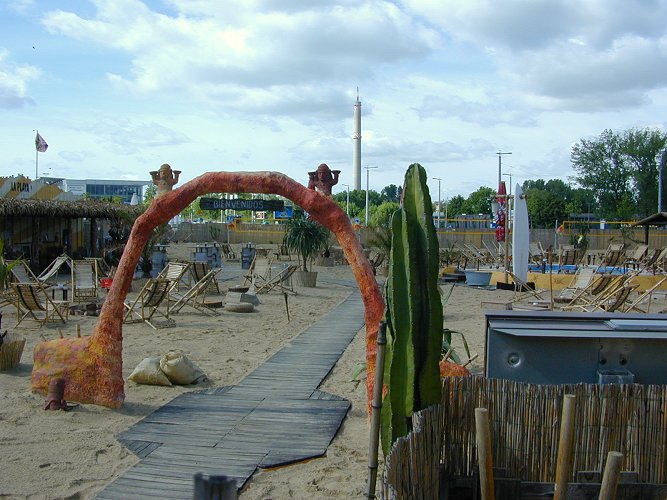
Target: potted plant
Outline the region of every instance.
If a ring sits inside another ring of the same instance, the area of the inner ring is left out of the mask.
[[[288,222],[286,233],[283,240],[283,244],[298,254],[302,270],[295,273],[303,286],[310,287],[316,287],[317,272],[309,271],[308,261],[317,256],[320,251],[325,248],[329,237],[329,231],[324,227],[318,223],[307,219],[293,219]]]

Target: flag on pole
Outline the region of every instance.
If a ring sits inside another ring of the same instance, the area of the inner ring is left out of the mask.
[[[48,145],[41,135],[37,132],[35,140],[35,146],[37,151],[40,152],[44,152],[48,149]]]

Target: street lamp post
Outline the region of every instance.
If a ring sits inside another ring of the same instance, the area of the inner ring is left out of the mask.
[[[366,227],[368,226],[369,218],[369,170],[372,169],[379,168],[376,166],[367,166],[363,168],[365,168],[367,172],[366,193],[366,200],[365,219],[365,223]]]
[[[437,221],[437,225],[438,231],[440,228],[440,224],[441,204],[441,189],[440,191],[441,184],[441,180],[443,179],[434,177],[431,179],[437,180],[438,182],[438,206]]]
[[[497,152],[498,158],[498,186],[499,188],[502,180],[502,155],[509,155],[513,153],[509,152]]]
[[[348,184],[342,184],[343,187],[344,185],[347,189],[346,204],[346,213],[349,217],[349,203],[350,189],[349,191],[350,185]]]

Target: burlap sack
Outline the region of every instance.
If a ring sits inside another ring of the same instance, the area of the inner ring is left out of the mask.
[[[161,369],[159,357],[152,357],[150,358],[146,358],[140,362],[128,378],[130,380],[138,384],[168,386],[172,386],[173,384]]]
[[[198,383],[206,380],[206,376],[202,370],[183,353],[178,351],[170,351],[160,358],[160,368],[173,384],[182,385],[186,385],[194,383]]]

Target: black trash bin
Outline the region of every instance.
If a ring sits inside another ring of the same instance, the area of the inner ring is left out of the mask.
[[[255,257],[256,250],[253,244],[249,243],[244,247],[242,248],[241,255],[241,265],[242,269],[249,269],[253,260]]]

